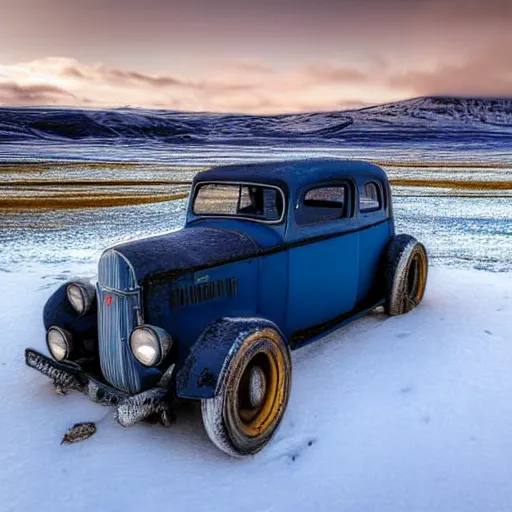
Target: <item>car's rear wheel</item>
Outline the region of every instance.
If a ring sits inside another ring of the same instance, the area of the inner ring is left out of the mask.
[[[408,235],[398,235],[391,240],[386,253],[385,270],[386,297],[385,310],[391,316],[407,313],[417,306],[422,300],[425,292],[428,272],[428,257],[424,246],[413,237]]]
[[[202,400],[201,405],[203,421],[206,431],[212,442],[223,451],[232,456],[239,457],[254,454],[261,450],[274,434],[283,418],[291,389],[291,359],[289,350],[281,336],[274,329],[266,328],[250,335],[244,340],[234,355],[227,360],[220,391],[214,398]]]

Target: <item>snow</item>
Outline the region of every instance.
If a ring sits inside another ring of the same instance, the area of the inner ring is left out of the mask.
[[[388,318],[378,311],[295,353],[292,395],[283,424],[270,444],[258,456],[243,460],[229,459],[210,443],[202,427],[197,406],[184,406],[171,429],[143,423],[125,430],[112,419],[112,411],[90,402],[78,393],[57,397],[48,379],[24,366],[23,351],[26,345],[45,351],[41,309],[51,289],[47,284],[48,266],[40,265],[25,273],[0,271],[0,323],[4,333],[0,349],[0,385],[3,409],[0,427],[0,507],[1,511],[63,510],[86,511],[99,510],[282,510],[475,511],[509,509],[512,502],[512,371],[512,274],[432,267],[424,303],[406,316]],[[74,445],[59,445],[63,435],[76,421],[97,421],[98,431],[92,438]],[[77,265],[71,273],[85,273],[91,265]]]

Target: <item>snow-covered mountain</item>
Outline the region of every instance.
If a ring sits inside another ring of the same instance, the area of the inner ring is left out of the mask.
[[[445,97],[425,97],[361,109],[351,113],[359,121],[365,123],[374,122],[413,127],[456,127],[460,129],[466,128],[483,130],[490,127],[512,127],[512,98],[467,98]]]
[[[373,140],[424,139],[447,137],[487,137],[512,136],[512,99],[437,97],[425,97],[356,110],[267,116],[200,113],[125,108],[109,110],[49,108],[0,108],[0,142],[71,141],[110,141],[114,143],[140,143],[144,141],[152,142],[245,143],[263,144],[269,142],[313,143],[346,140],[362,141],[370,136]]]

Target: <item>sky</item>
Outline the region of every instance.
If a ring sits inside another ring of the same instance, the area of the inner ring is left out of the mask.
[[[0,0],[0,106],[41,105],[96,107],[126,106],[180,110],[253,113],[264,114],[347,109],[427,95],[512,96],[512,0],[211,0]]]

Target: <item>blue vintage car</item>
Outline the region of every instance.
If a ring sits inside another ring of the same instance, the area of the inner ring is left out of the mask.
[[[419,304],[425,292],[428,264],[424,246],[409,235],[395,235],[390,190],[386,175],[380,167],[366,162],[331,160],[307,160],[290,162],[226,166],[199,173],[193,181],[185,227],[178,231],[117,245],[105,251],[99,261],[97,282],[86,280],[64,284],[49,299],[43,311],[47,345],[52,359],[32,349],[26,349],[26,363],[51,378],[58,390],[78,389],[97,402],[115,406],[117,420],[125,427],[155,414],[168,425],[177,400],[200,400],[204,426],[213,443],[233,457],[256,453],[269,441],[283,417],[290,393],[292,362],[289,352],[382,305],[390,316],[405,313]]]

